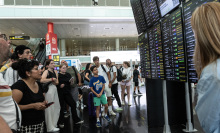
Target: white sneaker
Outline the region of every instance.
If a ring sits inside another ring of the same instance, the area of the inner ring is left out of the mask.
[[[118,107],[116,110],[118,111],[122,111],[124,109],[122,107]]]
[[[102,117],[104,117],[105,116],[105,112],[103,111],[102,113]]]
[[[61,129],[57,128],[55,128],[49,131],[47,132],[57,132]]]
[[[124,106],[125,104],[125,102],[123,100],[121,105]]]
[[[131,106],[131,104],[132,103],[128,102],[128,106]]]
[[[112,111],[111,110],[110,115],[115,116],[117,115]]]

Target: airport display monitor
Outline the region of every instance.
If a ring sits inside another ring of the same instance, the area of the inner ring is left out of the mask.
[[[205,3],[215,1],[219,1],[217,0],[192,0],[184,4],[183,10],[184,16],[183,20],[184,18],[185,34],[185,40],[187,55],[188,77],[188,81],[191,83],[197,83],[198,81],[197,75],[194,66],[193,57],[195,45],[195,41],[194,34],[192,30],[191,23],[191,17],[194,10],[199,6]]]
[[[153,25],[155,23],[160,20],[160,16],[159,11],[157,7],[156,0],[141,0],[143,11],[145,16],[146,22],[147,27],[149,27]]]
[[[160,13],[162,17],[169,13],[171,11],[175,8],[180,5],[180,1],[178,0],[157,0],[158,5],[160,12]]]
[[[165,79],[164,68],[163,53],[161,35],[161,27],[160,23],[158,23],[148,30],[148,37],[150,52],[151,68],[151,73],[152,79]]]
[[[174,81],[185,82],[187,81],[186,72],[185,53],[184,45],[183,40],[183,27],[182,23],[181,10],[179,9],[175,10],[170,16],[163,19],[162,22],[162,35],[164,55],[164,61],[166,80]]]
[[[141,1],[139,0],[131,0],[130,3],[131,1],[131,5],[135,21],[138,33],[139,34],[140,34],[145,31],[146,31],[147,27],[145,19],[143,9],[142,11]]]

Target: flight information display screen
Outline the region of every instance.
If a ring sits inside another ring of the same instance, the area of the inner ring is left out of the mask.
[[[168,17],[162,20],[162,37],[163,41],[164,57],[165,65],[164,63],[165,69],[166,80],[174,81],[185,82],[187,81],[186,73],[185,56],[184,46],[183,39],[182,19],[181,14],[181,10],[179,9],[174,12]]]
[[[143,9],[142,11],[141,1],[139,0],[131,0],[131,5],[134,17],[135,20],[138,33],[139,34],[140,34],[145,31],[146,31],[147,27],[145,19]]]
[[[164,16],[179,5],[180,5],[180,1],[178,0],[157,0],[158,6],[160,10],[160,13],[162,17]]]
[[[151,68],[152,79],[165,79],[164,69],[163,52],[162,46],[161,33],[161,29],[160,24],[161,23],[157,24],[150,29],[148,31],[149,44],[150,52]]]
[[[197,75],[194,66],[193,57],[195,45],[195,41],[194,34],[192,30],[191,23],[191,18],[192,14],[196,8],[197,7],[205,3],[215,1],[219,1],[217,0],[192,0],[184,4],[184,17],[185,35],[185,39],[187,54],[188,73],[188,77],[189,77],[188,81],[191,83],[197,83],[198,81]]]
[[[146,21],[147,27],[150,27],[151,26],[160,19],[160,15],[157,7],[156,0],[141,0],[142,6],[144,13]]]
[[[141,54],[141,61],[142,75],[145,75],[141,77],[147,78],[151,78],[151,69],[150,62],[151,64],[150,59],[149,47],[148,42],[148,36],[147,32],[143,34],[139,37],[139,44],[141,48],[140,51],[141,51],[140,56]]]

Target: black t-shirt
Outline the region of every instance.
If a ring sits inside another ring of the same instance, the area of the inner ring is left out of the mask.
[[[138,70],[135,69],[133,72],[133,80],[134,82],[138,82],[138,75],[140,75]]]
[[[39,102],[43,102],[45,99],[43,93],[42,87],[40,83],[38,82],[39,89],[38,93],[34,93],[27,85],[23,80],[19,80],[14,84],[12,85],[11,90],[16,89],[20,90],[23,94],[23,96],[19,104],[20,105],[26,105]],[[22,115],[22,125],[26,126],[27,125],[33,125],[41,123],[45,120],[44,112],[43,110],[27,109],[29,110],[25,110],[21,111]]]
[[[71,78],[71,75],[68,73],[63,74],[59,73],[58,76],[59,84],[58,88],[61,90],[66,91],[71,89],[70,82],[69,82]],[[62,84],[65,84],[64,88],[60,88],[61,83]]]
[[[89,73],[88,78],[90,78],[91,80],[92,74],[90,70],[86,70],[85,73],[85,77],[87,73]],[[84,78],[85,80],[89,82],[90,81],[86,78]]]

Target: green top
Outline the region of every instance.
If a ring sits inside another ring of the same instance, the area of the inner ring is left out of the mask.
[[[77,86],[77,85],[75,72],[72,67],[68,67],[67,70],[67,74],[68,72],[71,76],[72,77],[74,78],[74,84],[70,86],[74,88]],[[79,73],[77,69],[74,67],[78,75],[78,73]]]

